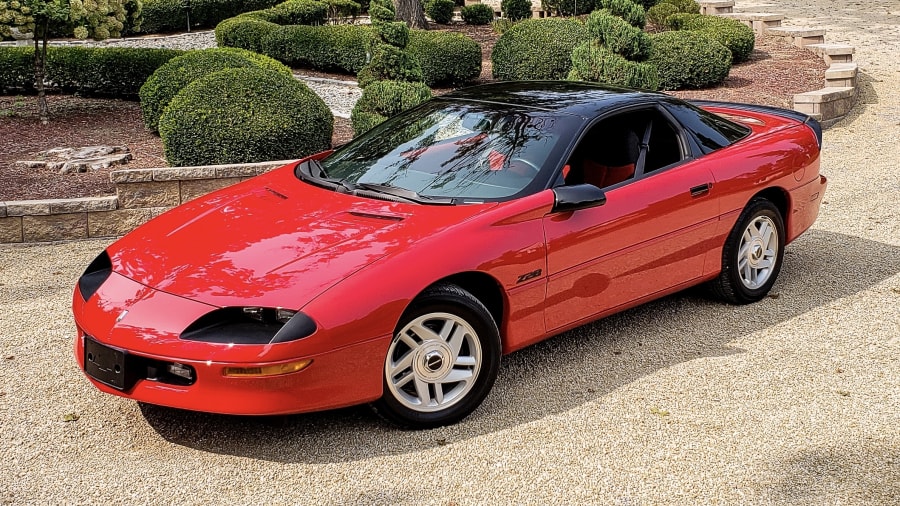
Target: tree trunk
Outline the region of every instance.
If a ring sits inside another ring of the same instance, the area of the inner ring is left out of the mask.
[[[34,67],[35,85],[38,95],[38,102],[39,116],[42,124],[49,124],[49,111],[44,84],[46,63],[47,47],[48,22],[44,22],[40,30],[37,22],[35,25],[34,42],[35,46],[34,59]]]
[[[428,27],[425,17],[423,4],[421,0],[394,0],[394,4],[397,18],[407,23],[410,28],[417,29],[427,29]]]

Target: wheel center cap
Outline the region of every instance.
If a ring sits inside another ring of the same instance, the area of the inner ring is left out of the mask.
[[[418,351],[414,361],[413,367],[416,374],[422,379],[426,381],[438,381],[444,378],[449,373],[452,368],[452,352],[449,347],[444,343],[439,341],[425,342]]]
[[[443,364],[443,357],[438,351],[433,351],[425,355],[424,364],[430,371],[434,372],[439,370]]]

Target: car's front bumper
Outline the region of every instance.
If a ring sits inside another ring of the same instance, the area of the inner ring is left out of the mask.
[[[73,295],[73,312],[77,329],[74,350],[78,364],[93,385],[104,392],[147,403],[191,410],[228,414],[266,415],[306,412],[364,403],[378,398],[382,395],[384,359],[391,335],[376,336],[335,348],[333,336],[327,328],[310,337],[288,343],[261,345],[235,345],[180,340],[181,330],[214,307],[148,288],[114,272],[94,295],[85,301],[77,288]],[[96,367],[86,372],[85,336],[127,358],[124,362],[123,380],[113,380],[98,373]],[[253,370],[311,359],[309,365],[296,372],[266,376],[253,374]],[[182,370],[193,370],[190,381],[179,381],[176,376],[160,374],[170,364]],[[225,375],[226,368],[239,368],[251,374],[241,376]]]

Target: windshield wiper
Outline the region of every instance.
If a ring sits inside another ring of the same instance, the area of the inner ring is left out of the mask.
[[[431,204],[450,205],[454,204],[454,199],[449,197],[435,197],[422,195],[415,191],[395,186],[385,183],[369,183],[357,182],[353,185],[365,190],[372,191],[389,195],[413,202],[418,203]]]

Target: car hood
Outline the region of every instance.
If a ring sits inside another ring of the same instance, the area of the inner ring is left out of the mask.
[[[493,204],[451,206],[423,205],[381,201],[337,193],[297,181],[287,167],[191,202],[166,213],[140,227],[111,246],[108,251],[115,271],[139,283],[175,295],[217,306],[255,305],[298,309],[339,281],[390,253],[409,248],[419,242],[490,208]]]

